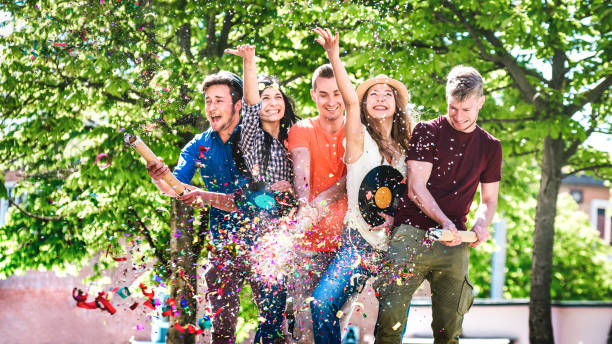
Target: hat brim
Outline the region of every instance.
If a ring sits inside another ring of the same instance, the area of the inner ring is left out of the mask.
[[[397,92],[398,96],[404,104],[408,105],[410,97],[409,93],[405,85],[401,82],[397,80],[384,76],[379,76],[372,78],[365,81],[358,86],[356,92],[361,105],[363,98],[368,89],[374,85],[379,84],[386,84],[394,88]]]

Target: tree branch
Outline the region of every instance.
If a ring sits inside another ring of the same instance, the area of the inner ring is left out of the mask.
[[[573,175],[579,172],[590,171],[597,170],[605,168],[612,168],[612,164],[603,164],[599,165],[596,165],[582,168],[574,170],[568,173],[562,175],[563,179],[564,178],[568,176]]]
[[[530,121],[534,121],[538,119],[537,117],[533,116],[532,117],[524,118],[517,118],[497,119],[479,119],[478,122],[481,123],[513,123]]]
[[[186,55],[190,60],[193,60],[193,55],[191,52],[191,37],[192,39],[191,31],[191,27],[189,23],[185,23],[178,28],[176,35],[179,39],[179,44],[180,48]]]
[[[307,75],[304,73],[298,73],[280,82],[281,86],[285,86],[295,80],[301,77],[303,77]]]
[[[7,112],[3,114],[3,119],[1,124],[4,124],[4,121],[7,119],[18,109],[20,110],[24,108],[25,106],[30,104],[36,100],[33,95],[34,94],[30,94],[27,99],[22,102],[19,103],[19,105],[11,109]]]
[[[527,155],[536,154],[540,151],[538,150],[532,150],[530,151],[523,152],[517,153],[513,153],[509,154],[509,157],[518,157]]]
[[[65,219],[65,217],[58,216],[52,217],[34,214],[29,212],[18,205],[14,200],[14,199],[9,196],[7,196],[7,198],[10,204],[16,207],[19,211],[28,216],[39,220],[46,221],[60,221]]]
[[[136,218],[137,222],[141,229],[148,243],[155,251],[155,255],[162,265],[167,264],[167,260],[164,256],[162,250],[156,246],[151,235],[151,233],[147,226],[143,222],[138,214],[133,207],[134,206],[128,205],[128,211]]]
[[[510,84],[491,89],[488,89],[483,92],[485,94],[483,95],[488,95],[492,93],[497,91],[502,90],[509,88],[516,87],[516,84],[512,83],[510,83]]]
[[[209,56],[213,56],[213,53],[216,49],[216,40],[215,36],[216,36],[215,24],[216,14],[214,10],[212,10],[206,14],[206,34],[207,40],[206,47],[199,53],[200,57]]]
[[[576,98],[578,100],[577,104],[573,104],[566,107],[566,115],[571,117],[575,113],[579,110],[583,108],[586,104],[594,102],[598,100],[612,85],[612,74],[609,74],[596,86],[593,89],[585,91],[577,95]]]
[[[23,176],[26,178],[45,178],[54,177],[59,179],[63,179],[67,177],[73,173],[77,171],[77,169],[73,168],[69,168],[71,169],[59,169],[51,171],[45,171],[32,174],[27,174]]]
[[[236,24],[233,20],[234,16],[234,12],[226,12],[221,30],[220,34],[218,38],[216,46],[217,54],[219,57],[223,56],[225,48],[228,48],[228,37],[232,27]]]
[[[566,70],[564,66],[566,60],[567,62],[567,57],[564,51],[557,48],[554,52],[552,60],[552,76],[551,80],[549,84],[551,88],[561,91],[564,87],[565,76]]]
[[[503,64],[512,78],[516,83],[523,96],[528,102],[536,105],[536,109],[541,110],[546,106],[546,102],[531,84],[527,78],[528,73],[524,67],[520,66],[516,60],[504,47],[502,42],[497,38],[493,32],[483,29],[478,29],[470,24],[463,14],[453,3],[446,1],[445,6],[451,10],[458,18],[460,23],[466,28],[471,35],[484,58],[492,62]],[[493,45],[496,51],[496,55],[491,55],[484,46],[481,36],[484,36],[487,42]]]

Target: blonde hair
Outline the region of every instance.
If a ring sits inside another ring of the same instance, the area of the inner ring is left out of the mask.
[[[475,68],[467,66],[460,65],[453,68],[448,74],[446,86],[446,95],[454,97],[461,101],[471,97],[474,95],[479,96],[483,96],[483,79],[479,72]]]

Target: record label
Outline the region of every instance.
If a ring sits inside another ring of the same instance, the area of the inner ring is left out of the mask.
[[[358,197],[358,202],[361,215],[368,224],[373,227],[383,224],[385,220],[379,213],[381,212],[394,217],[399,203],[400,197],[406,192],[406,186],[405,179],[397,169],[387,165],[382,165],[374,168],[366,174],[360,186]]]

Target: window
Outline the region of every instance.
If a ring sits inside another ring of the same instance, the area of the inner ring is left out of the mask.
[[[597,228],[600,233],[600,236],[602,239],[605,238],[605,208],[598,208],[597,211]]]
[[[6,199],[0,198],[0,226],[3,226],[6,222],[7,212],[8,214],[8,209],[10,205],[9,201]],[[12,192],[15,186],[15,182],[6,182],[5,185],[9,195],[10,196],[12,197]]]

